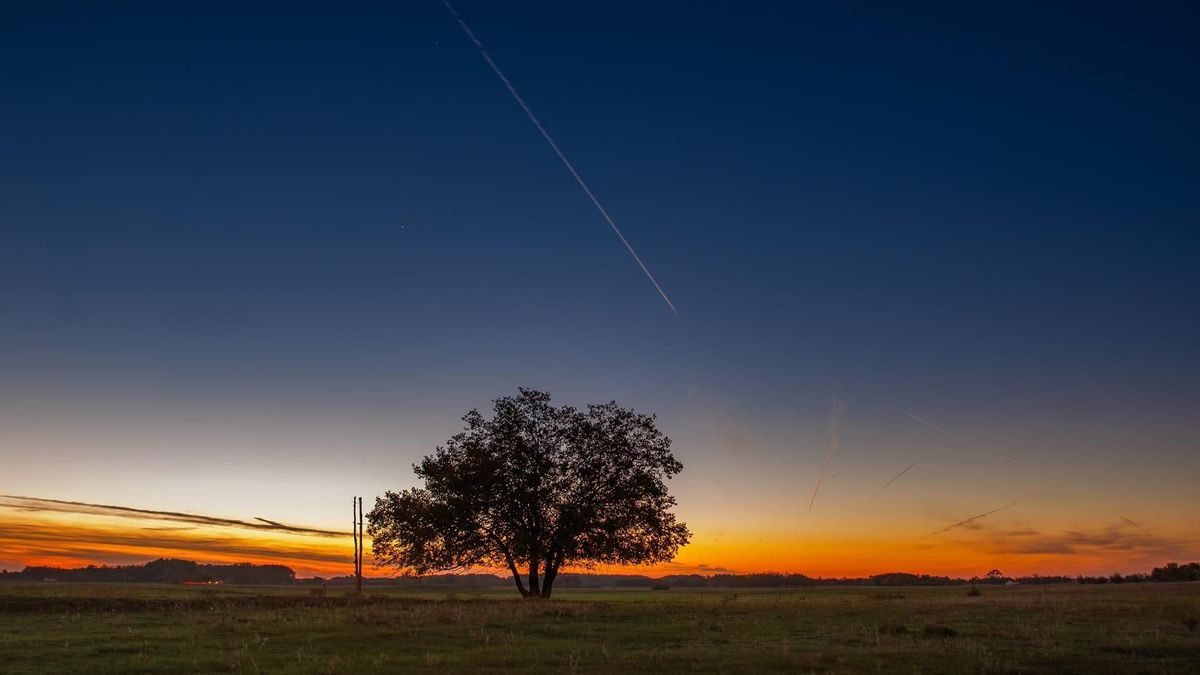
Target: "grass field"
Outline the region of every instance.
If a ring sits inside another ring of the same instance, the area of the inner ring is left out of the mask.
[[[45,585],[0,585],[0,673],[312,672],[317,673],[501,672],[789,672],[1056,673],[1067,672],[1200,673],[1200,584],[1145,584],[984,588],[982,597],[968,597],[964,588],[867,588],[737,591],[563,591],[550,601],[523,602],[512,592],[456,593],[372,589],[362,598],[344,596],[312,597],[302,588]],[[956,635],[926,635],[928,625],[949,627]]]

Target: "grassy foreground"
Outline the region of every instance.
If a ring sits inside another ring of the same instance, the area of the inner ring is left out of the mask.
[[[553,601],[522,602],[513,592],[443,593],[372,589],[365,597],[311,597],[305,589],[47,585],[0,585],[0,673],[310,672],[315,673],[503,672],[907,672],[940,673],[1116,672],[1169,673],[1200,672],[1200,584],[1152,584],[984,588],[982,597],[968,597],[964,588],[866,588],[741,591],[561,591]],[[949,628],[955,635],[925,634],[928,624]]]

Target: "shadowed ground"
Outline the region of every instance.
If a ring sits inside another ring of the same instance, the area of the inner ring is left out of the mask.
[[[837,672],[1130,672],[1171,673],[1200,672],[1200,584],[1146,584],[985,588],[982,597],[968,597],[964,588],[872,588],[739,591],[563,591],[550,601],[523,602],[512,593],[430,592],[373,589],[362,599],[336,595],[313,597],[303,588],[188,588],[146,585],[0,585],[0,670],[6,673],[125,672],[529,672],[794,671]]]

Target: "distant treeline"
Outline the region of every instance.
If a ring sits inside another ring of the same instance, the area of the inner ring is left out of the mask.
[[[814,578],[802,574],[762,573],[740,575],[723,573],[706,576],[697,574],[654,577],[639,575],[566,574],[559,576],[558,585],[565,588],[761,588],[922,586],[997,585],[1016,584],[1029,585],[1090,583],[1108,583],[1118,576],[1124,581],[1175,581],[1198,580],[1194,571],[1190,577],[1161,572],[1165,570],[1195,570],[1196,562],[1185,566],[1172,563],[1163,568],[1156,568],[1153,574],[1114,575],[1110,577],[1076,577],[1061,575],[1008,577],[995,570],[982,577],[960,578],[896,572],[858,578]],[[511,579],[490,574],[472,574],[462,575],[443,574],[418,577],[364,578],[365,585],[440,588],[463,588],[510,587]],[[339,585],[355,583],[353,577],[300,579],[297,583]]]
[[[797,574],[776,573],[650,576],[640,575],[562,574],[557,585],[567,588],[786,588],[834,586],[947,586],[971,584],[1020,584],[1024,585],[1077,583],[1085,584],[1191,581],[1200,581],[1200,563],[1169,563],[1146,574],[1113,575],[1105,577],[1039,576],[1007,577],[996,569],[981,577],[957,578],[896,572],[858,578],[820,578]],[[215,582],[245,585],[283,585],[296,583],[308,585],[345,585],[354,583],[354,577],[296,579],[294,571],[286,566],[249,564],[213,565],[182,560],[160,559],[141,565],[115,566],[90,566],[83,568],[28,567],[19,572],[0,572],[0,581],[42,581],[108,583],[156,583]],[[510,587],[512,579],[491,574],[443,574],[417,577],[364,578],[364,584],[371,586],[450,588]]]
[[[627,586],[662,586],[682,588],[777,588],[841,586],[951,586],[972,583],[1006,583],[1010,581],[1021,583],[1069,583],[1075,581],[1069,577],[1046,577],[1036,576],[1013,579],[993,576],[969,579],[899,572],[892,572],[865,577],[847,578],[828,578],[810,577],[802,574],[762,573],[749,574],[675,575],[658,578],[642,577],[619,577],[618,583],[606,584],[603,577],[591,575],[572,575],[578,582],[577,587],[608,585]],[[572,585],[565,580],[559,583],[565,586]]]
[[[1162,567],[1154,568],[1150,574],[1134,574],[1124,575],[1116,574],[1106,577],[1093,577],[1081,576],[1077,577],[1078,583],[1085,584],[1160,582],[1200,581],[1200,563],[1193,562],[1188,564],[1169,563]]]
[[[922,585],[926,586],[965,584],[966,580],[931,576],[896,573],[866,578],[813,578],[802,574],[762,573],[741,575],[724,573],[707,576],[697,574],[654,577],[643,575],[579,574],[563,573],[559,576],[556,585],[562,588],[639,588],[662,587],[685,588],[784,588],[821,586]],[[511,578],[488,574],[442,574],[417,577],[370,578],[364,580],[364,584],[377,586],[432,587],[507,587],[512,586]],[[342,585],[355,583],[352,576],[329,578],[302,579],[297,583]]]
[[[105,583],[154,583],[181,584],[187,582],[250,585],[275,585],[295,583],[295,573],[291,568],[281,565],[258,565],[247,563],[224,565],[202,564],[193,561],[169,559],[160,559],[140,565],[112,566],[92,566],[70,569],[41,566],[30,566],[19,572],[0,572],[0,580]]]

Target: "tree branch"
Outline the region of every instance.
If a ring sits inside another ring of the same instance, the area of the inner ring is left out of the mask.
[[[513,557],[508,546],[498,537],[489,533],[484,533],[488,538],[495,542],[502,552],[519,591],[523,597],[528,597],[529,593],[524,584]]]

